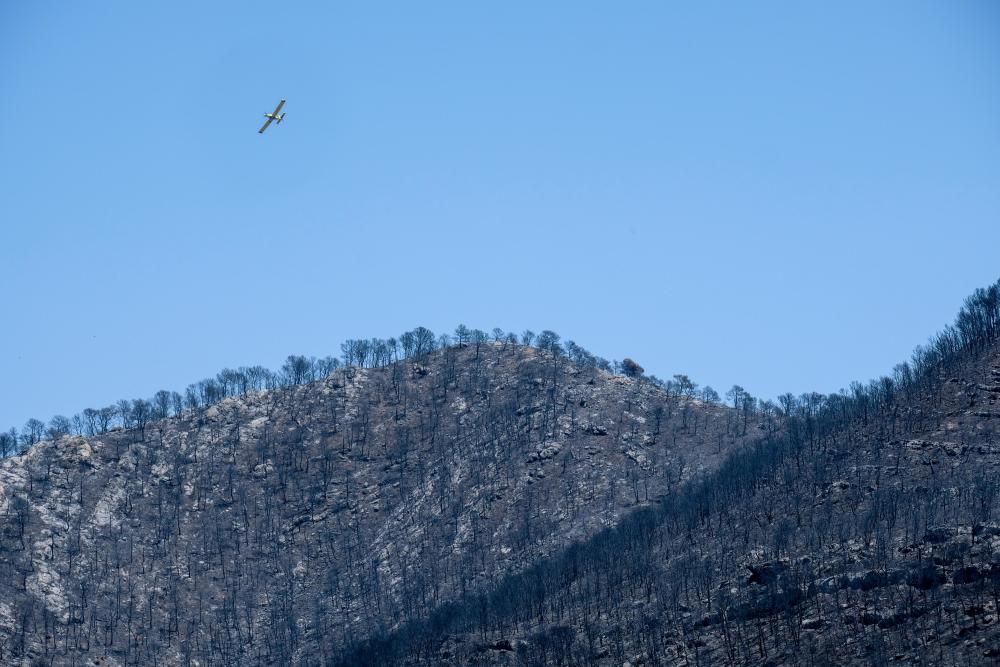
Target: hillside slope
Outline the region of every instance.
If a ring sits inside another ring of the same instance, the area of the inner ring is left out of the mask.
[[[785,397],[786,424],[783,430],[733,454],[718,470],[690,483],[653,508],[632,513],[615,527],[502,581],[485,594],[473,594],[433,615],[431,622],[414,624],[355,646],[340,664],[639,665],[1000,665],[1000,290],[995,285],[981,300],[990,307],[980,309],[971,299],[956,324],[915,356],[914,366],[899,365],[894,376],[832,396]]]
[[[0,662],[7,664],[161,664],[166,665],[329,664],[354,643],[425,617],[443,603],[483,589],[616,523],[629,510],[671,495],[684,482],[717,469],[725,456],[763,433],[724,407],[670,395],[650,383],[573,365],[561,356],[518,345],[498,343],[445,349],[383,368],[343,368],[322,381],[265,392],[252,392],[132,430],[40,442],[0,465]]]

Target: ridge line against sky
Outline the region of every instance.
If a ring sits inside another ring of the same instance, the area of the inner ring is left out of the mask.
[[[711,2],[688,8],[644,1],[613,9],[596,3],[384,5],[301,3],[276,12],[269,3],[109,3],[88,7],[9,3],[0,8],[0,91],[8,118],[0,130],[0,284],[0,428],[184,386],[224,367],[260,364],[276,369],[287,354],[327,355],[345,338],[395,335],[416,325],[449,332],[458,324],[552,330],[609,359],[631,357],[662,379],[681,372],[722,392],[736,382],[758,396],[836,390],[887,372],[950,321],[971,291],[996,281],[1000,264],[1000,6],[990,2],[847,2],[827,7],[781,2],[746,8]],[[286,97],[286,121],[258,136],[262,114]]]

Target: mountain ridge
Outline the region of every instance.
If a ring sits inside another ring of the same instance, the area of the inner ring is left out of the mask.
[[[633,513],[613,528],[522,574],[514,574],[490,592],[441,610],[433,620],[360,643],[340,664],[734,664],[996,664],[1000,653],[1000,528],[997,502],[1000,459],[1000,344],[1000,289],[995,285],[968,298],[955,323],[915,352],[912,364],[899,364],[890,378],[852,386],[852,395],[785,397],[790,418],[781,431],[731,455],[719,469],[693,481],[655,509]]]
[[[231,397],[160,421],[137,422],[132,429],[39,442],[0,464],[4,509],[12,518],[3,534],[0,589],[19,606],[0,609],[0,651],[33,659],[73,659],[94,654],[95,628],[104,627],[102,657],[111,662],[159,659],[170,663],[213,659],[240,660],[307,663],[314,652],[333,660],[336,645],[396,624],[461,592],[481,585],[615,522],[630,507],[651,503],[683,480],[718,465],[725,453],[758,433],[753,424],[746,433],[731,409],[670,393],[644,379],[611,375],[593,366],[581,366],[556,353],[512,344],[443,348],[421,358],[378,368],[343,367],[326,379]],[[91,586],[115,600],[113,607],[97,606]],[[31,630],[51,623],[54,647]],[[145,629],[136,637],[137,613]],[[252,619],[237,611],[255,609]],[[320,635],[328,648],[316,649]]]
[[[309,378],[315,363],[293,356],[280,384],[267,391],[245,390],[236,375],[201,385],[193,405],[164,420],[123,405],[124,429],[44,440],[0,464],[0,660],[22,664],[404,664],[797,664],[976,661],[996,657],[1000,538],[997,476],[1000,386],[1000,288],[1000,282],[969,297],[956,320],[889,375],[832,395],[806,394],[760,402],[736,385],[728,392],[733,407],[695,398],[695,384],[682,375],[669,384],[645,377],[635,362],[620,365],[628,375],[609,374],[590,356],[544,331],[540,348],[499,341],[444,346],[388,365],[336,367],[320,379]],[[347,361],[357,360],[357,347],[346,346]]]

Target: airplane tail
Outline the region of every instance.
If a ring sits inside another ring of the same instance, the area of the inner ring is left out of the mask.
[[[278,117],[276,123],[280,124],[284,118],[285,117],[285,113],[282,113],[279,118]]]

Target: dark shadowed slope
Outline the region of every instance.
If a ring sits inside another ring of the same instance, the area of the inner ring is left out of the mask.
[[[262,392],[252,391],[129,430],[44,441],[0,465],[0,663],[172,665],[329,664],[355,643],[427,615],[443,603],[488,588],[616,522],[633,507],[652,504],[691,479],[716,469],[726,454],[762,432],[747,414],[666,391],[646,381],[575,365],[560,355],[506,342],[448,348],[381,368],[343,368],[321,381]]]

